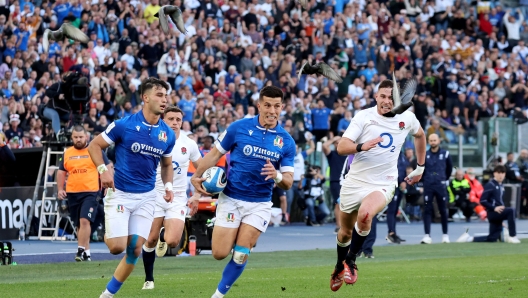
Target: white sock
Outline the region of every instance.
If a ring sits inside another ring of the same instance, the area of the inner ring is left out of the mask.
[[[443,237],[449,237],[448,234],[443,234]]]
[[[78,246],[78,249],[82,249],[85,250],[85,247],[83,246]]]
[[[143,246],[143,250],[146,252],[151,252],[155,251],[156,248],[154,247],[155,248],[150,248],[146,247],[145,243]]]
[[[106,296],[112,297],[115,295],[111,293],[107,290],[109,289],[105,289],[104,293],[102,294],[108,295]]]
[[[425,237],[430,237],[430,235],[429,234],[425,234]]]
[[[224,297],[224,293],[223,295],[222,293],[218,291],[218,288],[212,298],[214,297],[215,298],[222,298]]]
[[[85,252],[87,256],[91,256],[90,251],[90,249],[86,250],[85,251]]]

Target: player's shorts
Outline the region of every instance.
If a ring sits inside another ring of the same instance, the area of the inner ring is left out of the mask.
[[[155,190],[144,193],[127,193],[117,189],[111,195],[107,195],[104,199],[106,238],[114,238],[132,235],[137,235],[147,240],[148,238],[154,215],[156,203],[156,198],[157,194]]]
[[[80,227],[80,219],[83,218],[89,220],[92,224],[97,216],[97,212],[99,205],[97,198],[98,192],[81,192],[79,193],[67,193],[68,205],[68,210],[70,214],[70,218],[76,227]]]
[[[178,219],[185,222],[185,218],[188,211],[187,202],[187,197],[186,192],[182,191],[183,192],[174,192],[173,203],[167,203],[163,197],[165,195],[157,192],[156,203],[154,218],[158,218],[163,217],[166,219]]]
[[[264,233],[267,228],[271,218],[271,208],[273,204],[272,202],[249,202],[231,198],[227,196],[222,192],[219,196],[217,203],[215,226],[219,226],[229,228],[238,228],[242,222],[252,226]]]
[[[359,209],[364,198],[373,192],[378,191],[382,193],[385,197],[386,205],[390,203],[393,198],[396,189],[397,183],[395,182],[389,184],[385,186],[374,185],[363,182],[355,181],[353,184],[347,181],[342,185],[340,193],[340,202],[339,206],[341,211],[347,213],[351,213]]]

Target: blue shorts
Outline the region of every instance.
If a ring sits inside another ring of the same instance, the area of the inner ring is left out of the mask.
[[[67,193],[68,207],[71,219],[75,226],[78,227],[80,226],[80,219],[83,218],[88,220],[93,223],[97,215],[99,204],[97,200],[98,192],[81,192],[79,193]]]

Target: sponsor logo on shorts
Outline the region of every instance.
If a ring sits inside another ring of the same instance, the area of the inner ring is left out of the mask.
[[[234,222],[235,218],[233,213],[228,213],[227,217],[227,221],[230,222]]]
[[[93,211],[93,207],[90,207],[89,212],[90,213],[94,212]]]
[[[117,212],[124,213],[124,206],[122,205],[117,205]]]
[[[185,215],[185,214],[184,210],[181,210],[181,215]]]
[[[264,221],[263,224],[263,226],[266,226],[268,222],[266,221]]]

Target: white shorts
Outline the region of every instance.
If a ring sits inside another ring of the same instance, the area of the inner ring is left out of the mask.
[[[145,193],[127,193],[117,189],[111,195],[107,195],[104,199],[105,222],[106,238],[114,238],[132,235],[137,235],[147,240],[154,216],[156,197],[156,191],[153,190]]]
[[[391,202],[394,196],[397,184],[396,182],[389,184],[385,186],[374,185],[362,182],[355,181],[353,184],[348,181],[341,186],[340,197],[340,210],[345,213],[351,213],[359,209],[364,198],[373,192],[378,191],[384,194],[385,200],[387,205]]]
[[[163,217],[166,219],[178,219],[185,222],[185,218],[188,212],[186,192],[174,192],[173,203],[167,203],[163,197],[165,195],[157,192],[156,203],[154,218],[158,218]]]
[[[271,218],[271,208],[273,204],[272,202],[248,202],[228,197],[224,193],[220,193],[217,203],[215,226],[219,226],[229,228],[238,228],[242,222],[252,226],[264,233],[267,228]]]

